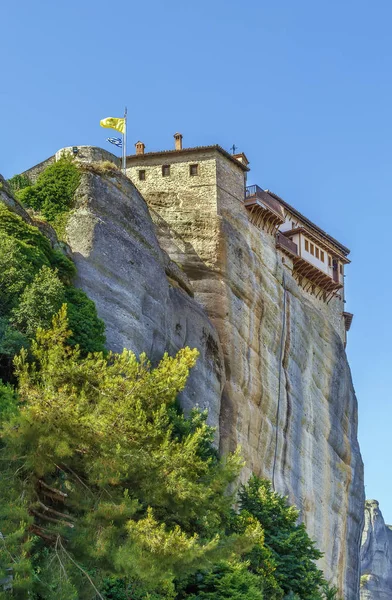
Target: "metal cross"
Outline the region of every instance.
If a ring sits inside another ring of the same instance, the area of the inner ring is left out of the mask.
[[[234,143],[232,147],[231,146],[232,154],[236,154],[235,153],[237,149],[237,147],[235,145]]]

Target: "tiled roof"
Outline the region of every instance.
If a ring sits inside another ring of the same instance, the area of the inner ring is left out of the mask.
[[[212,145],[208,146],[199,146],[191,148],[184,148],[180,150],[172,149],[174,150],[165,150],[161,151],[147,152],[143,154],[135,154],[126,156],[127,160],[141,160],[145,157],[149,158],[154,157],[172,155],[178,155],[190,153],[201,152],[215,150],[219,152],[238,166],[245,171],[249,171],[249,168],[220,146],[218,145]]]
[[[278,201],[294,215],[304,222],[308,227],[312,229],[320,235],[325,238],[340,249],[342,253],[346,256],[350,253],[350,250],[311,221],[308,219],[297,210],[277,195],[269,190],[264,190],[269,194]]]

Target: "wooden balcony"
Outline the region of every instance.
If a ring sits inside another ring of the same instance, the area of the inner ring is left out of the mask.
[[[348,330],[349,332],[352,322],[354,314],[347,312],[343,312],[343,315],[345,326],[346,333]]]
[[[244,202],[245,206],[248,211],[250,221],[256,226],[261,228],[269,233],[273,233],[277,231],[278,227],[285,221],[285,215],[282,207],[279,202],[257,185],[256,185],[246,187],[246,194]]]
[[[328,302],[335,295],[337,291],[343,287],[342,283],[335,282],[331,276],[299,255],[297,245],[288,237],[281,232],[277,232],[276,239],[276,246],[280,249],[292,259],[293,265],[293,275],[296,280],[303,289],[313,294],[318,298],[322,298]]]
[[[286,253],[292,257],[294,256],[298,256],[298,251],[297,244],[283,234],[282,232],[278,231],[276,235],[276,242],[277,248],[279,248]]]

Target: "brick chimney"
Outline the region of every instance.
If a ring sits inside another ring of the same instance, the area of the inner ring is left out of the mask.
[[[175,144],[175,150],[182,150],[182,141],[183,137],[182,134],[178,133],[176,133],[174,134]]]
[[[135,144],[136,151],[136,155],[143,155],[144,153],[145,148],[145,144],[143,142],[139,141]]]

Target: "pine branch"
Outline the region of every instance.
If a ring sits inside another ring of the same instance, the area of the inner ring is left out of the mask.
[[[71,515],[60,512],[52,508],[47,506],[38,499],[38,502],[41,507],[45,512],[49,512],[63,519],[67,519],[73,521],[76,519]]]
[[[40,519],[57,524],[60,524],[65,525],[70,528],[74,528],[74,524],[70,523],[66,521],[57,519],[53,517],[49,517],[48,515],[43,514],[32,508],[30,508],[30,512],[34,515]]]

